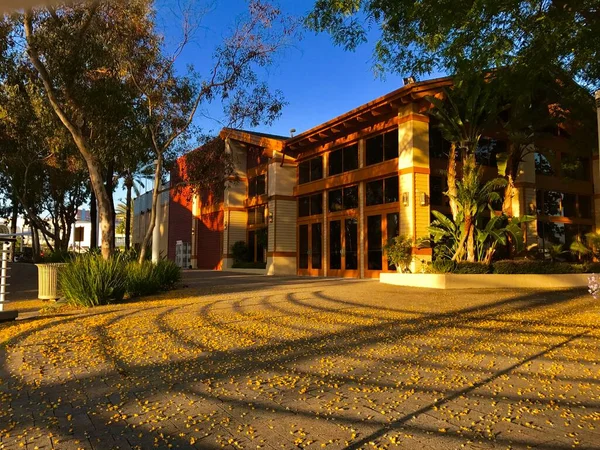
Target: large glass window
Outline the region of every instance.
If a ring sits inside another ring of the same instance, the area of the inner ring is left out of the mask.
[[[584,218],[592,218],[592,197],[585,195],[578,195],[578,203],[579,217]]]
[[[308,225],[300,225],[298,231],[299,253],[299,258],[298,265],[299,269],[308,269],[309,255],[309,248]]]
[[[257,207],[248,209],[248,225],[260,225],[265,223],[265,207],[266,206],[262,205]]]
[[[430,158],[447,159],[449,154],[450,148],[450,142],[443,138],[443,136],[439,128],[435,124],[434,122],[431,122],[429,128],[429,150]]]
[[[248,197],[252,198],[253,197],[263,195],[266,193],[266,176],[267,175],[263,174],[256,177],[249,179],[248,184]]]
[[[398,130],[396,129],[389,132],[366,139],[366,165],[370,165],[375,164],[398,157]]]
[[[589,167],[590,165],[589,158],[586,158],[574,156],[567,153],[562,153],[561,158],[561,173],[563,177],[567,177],[576,180],[586,181],[590,179],[590,172]]]
[[[323,199],[323,193],[313,194],[314,195],[300,197],[298,200],[298,216],[303,217],[322,214],[323,209],[322,205]]]
[[[398,176],[395,176],[384,179],[372,181],[366,184],[366,205],[371,206],[380,204],[397,202],[399,195],[399,181]]]
[[[536,174],[551,176],[555,174],[550,158],[543,154],[536,152],[534,156],[535,162],[535,168]]]
[[[349,209],[353,209],[358,208],[358,186],[354,185],[339,189],[329,191],[328,195],[329,199],[328,206],[330,212],[335,212],[344,210]]]
[[[309,160],[301,162],[298,169],[298,176],[299,184],[302,184],[318,180],[323,178],[323,156],[319,156]]]
[[[367,239],[368,251],[367,262],[368,270],[382,270],[382,219],[381,215],[377,215],[373,216],[368,216],[367,221]]]
[[[447,205],[449,202],[448,197],[444,194],[448,191],[447,183],[447,179],[444,177],[434,176],[430,176],[430,204],[438,206]]]
[[[349,146],[330,152],[329,156],[328,171],[329,176],[335,175],[352,170],[358,169],[358,144],[354,144]]]
[[[312,265],[312,269],[321,269],[322,263],[322,223],[313,223],[311,232],[312,254],[312,259],[311,263]]]
[[[506,152],[506,142],[484,137],[480,139],[475,154],[477,164],[486,166],[497,167],[497,161],[496,157],[498,153],[502,153]]]

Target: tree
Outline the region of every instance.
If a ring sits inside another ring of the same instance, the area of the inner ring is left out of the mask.
[[[103,181],[112,179],[112,173],[106,178],[107,168],[114,159],[110,151],[113,147],[113,139],[118,136],[123,121],[128,119],[134,109],[135,95],[124,77],[124,62],[133,59],[133,53],[155,46],[152,23],[152,13],[149,1],[136,0],[126,3],[105,1],[83,2],[57,8],[50,7],[27,11],[16,19],[23,28],[29,58],[43,85],[46,97],[55,114],[71,136],[87,167],[89,174],[91,186],[97,201],[102,239],[102,254],[107,259],[112,252],[114,231],[113,220],[114,209],[111,199],[110,185],[106,186]]]
[[[17,64],[6,65],[0,88],[0,113],[4,118],[0,125],[0,173],[10,189],[13,228],[16,222],[15,211],[22,209],[28,221],[35,229],[40,231],[51,249],[67,250],[71,231],[76,218],[78,209],[88,196],[86,185],[86,172],[70,138],[58,123],[53,113],[43,101],[43,95],[27,68]]]
[[[464,168],[469,159],[473,159],[483,132],[487,127],[496,122],[499,109],[499,98],[496,92],[497,83],[494,77],[483,77],[476,74],[466,78],[457,80],[452,88],[443,90],[441,98],[429,96],[427,100],[434,106],[428,113],[435,118],[444,138],[450,142],[450,149],[448,157],[448,167],[447,171],[448,195],[453,218],[456,220],[459,208],[456,202],[458,196],[456,164],[457,150]]]
[[[306,20],[310,29],[329,32],[336,44],[352,49],[365,42],[371,28],[376,27],[380,33],[375,48],[376,68],[404,74],[420,75],[437,71],[460,72],[479,71],[507,66],[518,67],[522,73],[526,70],[542,73],[549,64],[559,66],[573,78],[579,79],[590,87],[600,86],[600,48],[596,42],[600,32],[600,17],[597,0],[584,1],[556,0],[541,2],[483,0],[478,2],[457,0],[425,0],[417,2],[409,0],[316,0],[314,8]]]
[[[249,18],[239,23],[230,37],[226,38],[215,50],[213,66],[209,69],[206,78],[201,78],[192,71],[185,75],[177,75],[174,64],[188,42],[192,31],[188,21],[184,23],[182,41],[172,56],[150,51],[138,54],[129,64],[129,74],[140,95],[142,104],[146,111],[145,127],[150,135],[152,154],[155,163],[154,184],[150,222],[142,243],[139,258],[141,262],[151,241],[157,217],[157,210],[165,159],[180,140],[185,140],[194,116],[200,104],[219,100],[223,103],[230,125],[241,126],[248,121],[253,127],[264,121],[270,123],[280,115],[283,104],[281,92],[271,93],[266,85],[259,81],[257,69],[271,64],[273,56],[280,50],[293,31],[295,25],[269,4],[254,0],[249,3]]]

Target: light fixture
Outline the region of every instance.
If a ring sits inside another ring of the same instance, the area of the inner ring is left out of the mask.
[[[269,223],[273,223],[274,221],[274,217],[273,212],[269,212],[268,215]]]
[[[403,78],[404,84],[405,85],[413,84],[416,83],[416,79],[413,75],[406,77]]]
[[[404,192],[402,195],[402,202],[405,207],[409,205],[409,194],[408,192]]]
[[[226,220],[224,223],[224,229],[226,230],[228,227],[228,223]]]
[[[425,192],[421,192],[419,196],[420,200],[420,205],[422,206],[426,206],[427,204],[427,196]]]

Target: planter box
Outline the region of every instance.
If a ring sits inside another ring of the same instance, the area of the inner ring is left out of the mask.
[[[414,274],[392,273],[380,273],[380,283],[402,286],[438,289],[488,289],[521,288],[551,289],[580,288],[588,286],[588,277],[592,274]]]

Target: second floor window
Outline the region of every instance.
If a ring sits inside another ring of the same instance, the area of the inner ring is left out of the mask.
[[[366,140],[366,166],[396,158],[398,158],[398,130],[397,129],[375,136]]]
[[[319,156],[309,160],[301,162],[299,165],[298,174],[298,180],[299,184],[302,184],[321,179],[323,178],[323,156]]]
[[[266,175],[264,174],[253,178],[250,178],[248,182],[248,196],[249,198],[266,194]]]
[[[347,147],[332,151],[329,155],[328,174],[330,176],[340,174],[352,170],[358,169],[358,144],[354,144]]]

